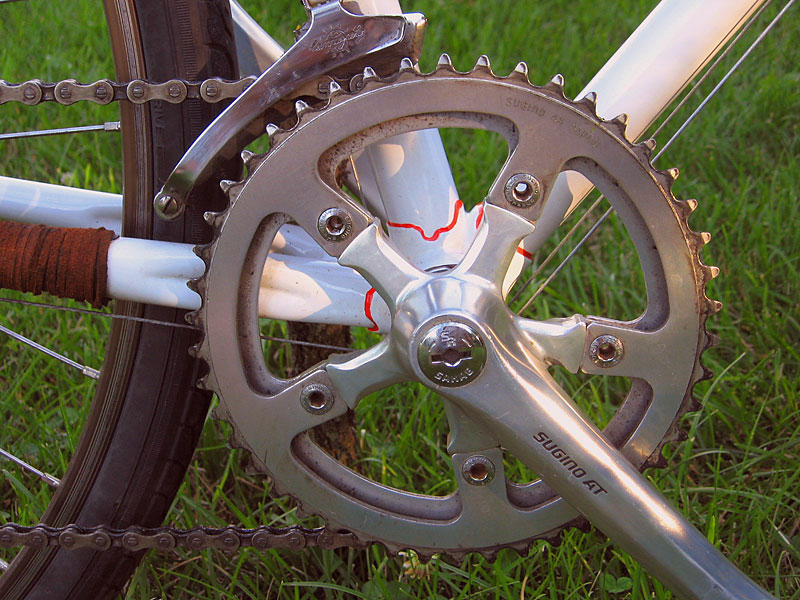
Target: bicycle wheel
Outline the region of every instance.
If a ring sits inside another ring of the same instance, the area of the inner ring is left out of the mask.
[[[54,526],[72,523],[88,526],[102,523],[116,527],[130,525],[155,526],[161,523],[181,482],[206,415],[209,397],[195,388],[198,364],[187,355],[187,348],[196,341],[194,331],[116,319],[113,326],[95,399],[71,463],[41,521]],[[226,0],[186,0],[155,2],[148,0],[108,0],[104,3],[119,82],[140,78],[159,82],[175,77],[194,80],[214,76],[233,78],[237,73],[229,6]],[[217,106],[191,100],[177,106],[155,101],[147,105],[121,104],[124,175],[124,235],[194,243],[205,241],[207,233],[201,213],[223,200],[214,182],[200,191],[203,201],[169,224],[152,217],[153,192],[188,146],[221,109]],[[104,598],[119,594],[143,553],[67,551],[52,548],[42,551],[23,549],[0,580],[0,598]],[[119,302],[114,308],[118,314],[182,323],[184,311]],[[234,176],[238,167],[233,163],[227,170]]]

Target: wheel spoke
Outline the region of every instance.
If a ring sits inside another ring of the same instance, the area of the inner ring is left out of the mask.
[[[570,252],[553,271],[526,302],[518,312],[522,314],[566,266],[606,219],[610,216],[613,211],[612,206],[601,215],[589,230]]]
[[[9,336],[35,349],[72,367],[79,370],[84,375],[93,379],[99,379],[100,375],[100,371],[96,369],[83,365],[34,341],[1,325],[0,326],[0,332],[4,333]]]
[[[542,272],[558,252],[585,221],[602,200],[601,195],[584,213],[580,218],[561,239],[556,246],[538,266],[534,272],[520,287],[518,291],[511,300],[510,304],[515,303],[530,285]],[[517,312],[521,313],[524,308]]]
[[[705,108],[711,100],[750,55],[766,36],[777,24],[791,7],[796,0],[789,0],[781,10],[765,28],[730,69],[726,73],[722,78],[672,136],[656,155],[653,159],[654,162],[673,142],[679,136],[683,133],[694,120]]]
[[[794,4],[795,0],[789,0],[781,10],[752,43],[742,55],[689,116],[654,156],[650,162],[654,163],[674,142],[689,126],[706,107],[712,99],[766,36],[783,17],[789,9]],[[578,243],[569,254],[534,293],[518,313],[524,312],[530,305],[545,289],[572,258],[599,226],[613,211],[613,206],[603,214],[589,231]],[[695,86],[687,95],[692,95],[697,86]],[[667,117],[667,121],[671,119],[675,111]],[[757,15],[752,18],[751,23],[756,19]],[[658,130],[659,132],[663,127],[664,123]],[[718,60],[711,68],[717,65]],[[560,248],[564,243],[559,243]]]
[[[121,131],[121,122],[107,122],[102,124],[43,130],[37,130],[18,132],[4,133],[0,133],[0,141],[5,140],[39,137],[57,135],[65,135],[100,131],[113,132],[117,132]]]
[[[0,455],[13,462],[25,470],[33,474],[42,481],[43,481],[52,487],[58,487],[60,483],[60,480],[53,476],[40,470],[0,447]]]

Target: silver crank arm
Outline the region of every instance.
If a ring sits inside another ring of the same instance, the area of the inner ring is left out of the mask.
[[[456,388],[441,388],[437,391],[458,405],[513,454],[541,476],[545,482],[681,598],[724,600],[761,600],[773,598],[740,571],[679,513],[655,487],[615,448],[606,442],[599,430],[583,416],[544,368],[538,368],[515,358],[504,345],[496,342],[481,376],[469,385]]]
[[[176,166],[154,201],[156,213],[167,220],[174,219],[182,213],[188,195],[196,183],[212,172],[215,161],[233,158],[236,152],[262,132],[245,132],[249,125],[261,114],[283,97],[310,81],[344,66],[353,64],[363,69],[363,60],[368,59],[376,69],[387,56],[396,63],[406,56],[416,59],[419,55],[426,22],[425,17],[418,13],[399,15],[366,16],[349,13],[338,1],[324,3],[310,9],[310,21],[305,33],[243,93],[212,122],[195,141]]]

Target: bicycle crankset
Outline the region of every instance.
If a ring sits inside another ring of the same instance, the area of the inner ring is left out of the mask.
[[[626,141],[624,117],[606,122],[597,116],[592,96],[576,102],[566,99],[559,77],[543,87],[532,85],[522,62],[507,78],[494,75],[484,56],[468,74],[455,71],[445,54],[433,73],[422,73],[407,59],[395,76],[382,79],[366,68],[361,90],[349,93],[334,85],[326,105],[315,110],[299,102],[296,125],[288,131],[270,127],[271,148],[265,155],[245,155],[249,175],[241,182],[226,184],[231,204],[226,211],[206,215],[215,232],[213,243],[197,248],[208,269],[194,285],[204,298],[202,308],[190,317],[206,334],[195,350],[210,368],[200,385],[219,394],[221,417],[233,425],[236,443],[249,450],[280,492],[292,495],[306,512],[321,515],[331,528],[352,531],[363,541],[380,541],[393,551],[411,547],[424,555],[442,551],[456,558],[474,550],[490,555],[503,546],[524,551],[534,538],[554,538],[585,515],[618,540],[647,535],[652,529],[633,514],[640,506],[667,514],[635,471],[663,463],[662,445],[681,436],[677,421],[695,406],[691,388],[707,374],[699,357],[712,340],[705,330],[706,317],[720,308],[705,295],[705,285],[717,273],[697,256],[709,235],[692,232],[686,220],[697,203],[675,200],[670,190],[676,173],[654,170],[649,161],[651,146]],[[426,273],[409,263],[378,220],[340,188],[342,166],[350,156],[375,142],[397,134],[435,127],[487,129],[505,137],[510,153],[489,191],[473,242],[457,265]],[[577,314],[543,322],[522,318],[509,311],[502,286],[518,244],[531,232],[558,174],[568,169],[584,174],[605,195],[625,226],[639,257],[647,296],[645,312],[630,322]],[[265,363],[258,321],[259,279],[278,231],[289,222],[298,225],[344,268],[353,267],[375,288],[391,313],[391,329],[373,348],[335,356],[293,379],[280,379]],[[442,396],[450,427],[449,455],[457,482],[456,492],[446,496],[422,495],[384,485],[339,463],[312,441],[309,430],[355,408],[364,395],[400,381],[420,382]],[[630,391],[601,434],[549,374],[554,365],[603,377],[629,377]],[[507,450],[542,477],[525,485],[506,481],[502,451]]]

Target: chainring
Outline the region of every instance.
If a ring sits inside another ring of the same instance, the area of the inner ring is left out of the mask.
[[[699,358],[713,340],[704,327],[707,316],[719,310],[720,304],[707,298],[704,288],[718,270],[702,264],[698,253],[710,236],[691,231],[687,220],[697,202],[676,200],[670,191],[676,172],[655,170],[649,162],[653,145],[627,142],[623,117],[606,122],[598,117],[592,95],[577,102],[566,99],[560,77],[541,87],[530,84],[523,62],[508,77],[496,77],[484,56],[469,73],[457,72],[444,54],[434,72],[424,73],[406,59],[395,76],[382,79],[366,68],[358,92],[346,92],[334,84],[325,106],[313,109],[299,102],[296,125],[287,131],[269,126],[271,149],[263,155],[244,154],[248,174],[242,182],[222,182],[231,200],[227,211],[206,214],[215,234],[212,244],[196,248],[208,269],[193,285],[203,298],[202,308],[188,318],[204,330],[204,340],[193,350],[210,368],[198,385],[217,393],[221,401],[217,415],[234,426],[234,444],[250,450],[257,465],[273,478],[276,492],[291,495],[307,513],[321,515],[331,528],[353,531],[362,541],[379,541],[393,551],[411,548],[426,556],[439,551],[457,558],[475,550],[489,556],[505,546],[524,552],[535,538],[557,539],[564,527],[582,522],[578,514],[540,480],[523,485],[507,482],[502,503],[486,503],[462,485],[450,496],[427,496],[395,489],[367,478],[337,462],[309,439],[308,429],[344,413],[360,399],[341,381],[342,371],[379,353],[380,347],[336,356],[290,381],[275,376],[265,364],[258,330],[258,302],[260,273],[278,231],[285,223],[298,223],[327,253],[338,256],[372,218],[338,187],[341,166],[347,157],[372,143],[400,133],[435,127],[485,128],[505,136],[510,148],[510,161],[524,162],[526,152],[558,155],[558,170],[574,169],[590,179],[606,196],[628,231],[640,258],[647,294],[647,307],[641,316],[630,323],[589,317],[591,339],[624,327],[641,332],[668,331],[669,346],[652,350],[643,347],[619,370],[592,366],[588,341],[582,371],[630,377],[630,391],[603,433],[638,469],[664,465],[663,444],[683,437],[678,425],[682,414],[699,406],[692,396],[693,385],[710,375]],[[317,219],[334,202],[353,215],[353,235],[339,243],[322,236]],[[326,411],[308,411],[309,390],[319,390]],[[372,389],[414,377],[399,369],[384,381],[371,382]],[[530,218],[536,216],[509,202],[504,208]]]

